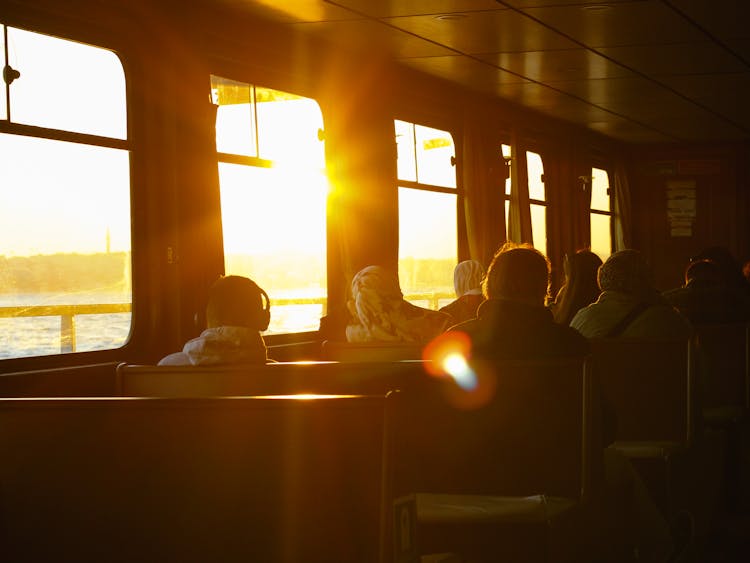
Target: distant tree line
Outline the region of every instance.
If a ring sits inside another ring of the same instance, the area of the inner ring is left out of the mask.
[[[87,291],[124,291],[130,288],[130,252],[113,252],[112,253],[39,255],[24,257],[10,257],[0,256],[0,293],[78,292]]]

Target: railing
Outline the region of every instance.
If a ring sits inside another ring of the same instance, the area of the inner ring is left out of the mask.
[[[0,318],[47,317],[60,317],[60,353],[76,352],[76,338],[75,317],[81,315],[128,313],[132,311],[132,303],[112,303],[108,304],[43,305],[0,307]],[[423,292],[406,294],[404,298],[409,301],[427,301],[431,309],[438,310],[440,300],[453,298],[453,294],[445,292]],[[308,298],[293,298],[271,299],[271,307],[281,307],[291,305],[321,305],[325,308],[327,301],[327,297],[312,297]]]

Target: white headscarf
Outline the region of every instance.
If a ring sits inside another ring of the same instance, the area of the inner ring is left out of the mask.
[[[352,281],[352,299],[348,304],[350,312],[357,322],[348,326],[346,330],[347,340],[351,342],[384,341],[397,342],[426,342],[446,329],[450,320],[449,316],[439,312],[417,307],[405,301],[395,274],[379,266],[368,266],[356,274]]]
[[[457,298],[467,294],[472,294],[481,295],[482,291],[480,286],[485,275],[485,271],[481,263],[476,260],[466,260],[457,264],[454,270],[454,287]]]

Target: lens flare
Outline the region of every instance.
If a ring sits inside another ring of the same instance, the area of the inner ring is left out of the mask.
[[[459,353],[452,353],[445,357],[442,362],[443,368],[454,380],[461,388],[468,391],[476,389],[478,382],[476,374],[472,368],[468,364],[465,357]]]

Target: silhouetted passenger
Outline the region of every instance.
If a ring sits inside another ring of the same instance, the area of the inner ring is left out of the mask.
[[[719,265],[709,260],[699,260],[689,264],[685,272],[685,283],[683,287],[670,290],[663,293],[664,298],[685,316],[694,324],[732,323],[750,320],[750,297],[735,285],[728,283]]]
[[[439,310],[447,313],[457,322],[462,322],[476,317],[477,309],[484,300],[482,293],[482,283],[485,273],[484,268],[478,260],[468,260],[458,263],[454,270],[454,287],[457,299]]]
[[[739,288],[742,292],[750,293],[750,287],[743,273],[743,269],[727,247],[721,246],[712,246],[704,249],[689,260],[695,262],[702,260],[710,260],[718,265],[727,284]]]
[[[226,276],[218,279],[210,288],[206,310],[207,327],[200,336],[189,341],[185,344],[182,351],[168,355],[160,361],[158,365],[209,365],[232,364],[263,364],[267,362],[267,351],[261,332],[267,329],[270,321],[270,301],[265,291],[249,278],[238,276]]]
[[[554,303],[549,307],[552,309],[555,321],[561,324],[569,325],[572,319],[580,309],[596,301],[600,293],[597,278],[598,268],[603,264],[599,256],[587,249],[577,251],[573,256],[566,255],[564,262],[565,282],[558,292]]]
[[[640,252],[630,249],[613,253],[599,269],[598,282],[602,292],[596,302],[578,311],[569,325],[588,338],[688,338],[692,333],[692,328],[689,322],[665,300],[653,285],[651,271]]]
[[[484,294],[487,300],[479,306],[476,319],[467,321],[454,326],[450,330],[464,332],[469,336],[472,344],[472,356],[501,359],[531,359],[551,357],[572,357],[585,355],[589,349],[589,344],[580,334],[566,326],[555,323],[551,312],[544,304],[549,291],[550,267],[547,258],[540,252],[528,245],[505,244],[495,255],[490,265],[484,283]]]
[[[437,311],[418,307],[404,300],[396,274],[379,266],[368,266],[354,276],[351,287],[352,298],[347,304],[353,320],[346,328],[347,342],[402,342],[425,343],[444,331],[454,321],[450,315]]]

